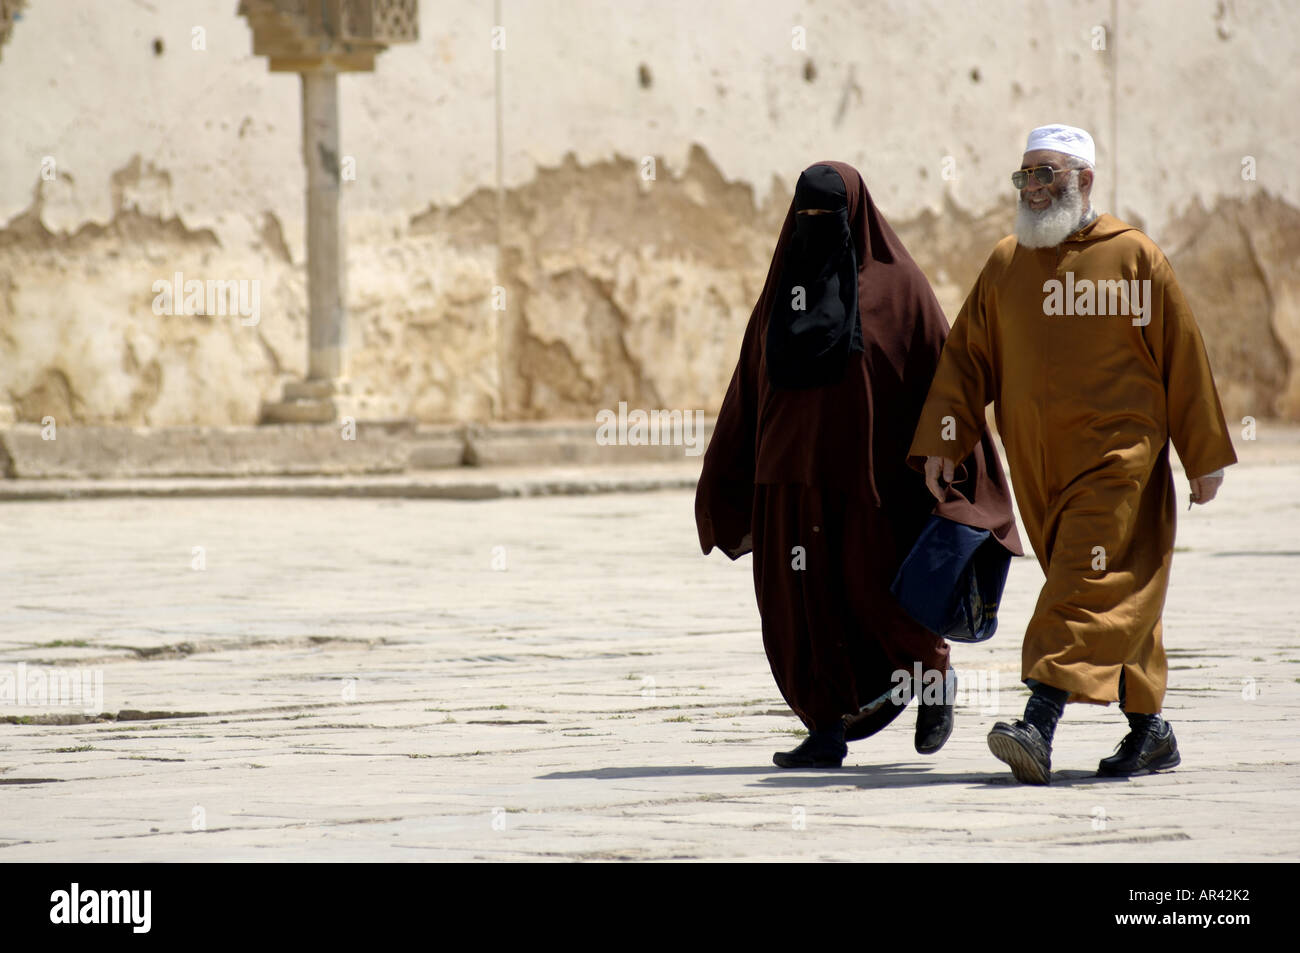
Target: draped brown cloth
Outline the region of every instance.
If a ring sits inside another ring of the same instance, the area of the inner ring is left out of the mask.
[[[905,614],[888,590],[895,574],[932,512],[987,530],[1014,555],[1022,554],[1005,477],[987,431],[977,442],[942,504],[936,505],[921,476],[907,465],[907,453],[948,332],[948,324],[924,275],[874,205],[859,173],[847,164],[824,161],[843,177],[858,267],[859,312],[864,353],[850,353],[847,369],[837,382],[804,390],[773,387],[764,360],[767,324],[794,229],[795,207],[793,201],[779,236],[764,288],[749,320],[739,357],[706,453],[694,503],[698,534],[705,555],[716,546],[734,560],[751,551],[765,649],[776,681],[789,706],[810,729],[825,729],[877,700],[894,686],[893,673],[919,661],[925,669],[948,670],[948,645]]]

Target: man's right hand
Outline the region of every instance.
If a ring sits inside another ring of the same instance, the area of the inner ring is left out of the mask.
[[[955,470],[955,462],[949,458],[937,456],[927,456],[924,471],[926,486],[938,501],[942,502],[945,496],[946,490],[939,482],[940,474],[945,484],[949,484],[953,481]]]

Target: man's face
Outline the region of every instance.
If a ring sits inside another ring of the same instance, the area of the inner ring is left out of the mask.
[[[1066,172],[1067,168],[1064,157],[1059,153],[1048,150],[1036,150],[1024,153],[1022,160],[1021,169],[1027,169],[1039,166],[1048,166],[1058,171],[1050,185],[1040,184],[1032,174],[1024,189],[1020,190],[1020,200],[1033,211],[1038,212],[1046,210],[1066,189],[1070,177]],[[1081,189],[1083,184],[1080,180]]]
[[[1088,194],[1092,180],[1092,170],[1074,170],[1069,168],[1070,157],[1050,150],[1033,150],[1025,153],[1022,158],[1022,170],[1044,167],[1053,170],[1052,181],[1046,184],[1039,182],[1034,175],[1028,175],[1024,187],[1019,192],[1016,225],[1016,236],[1021,245],[1030,248],[1043,248],[1058,246],[1077,228],[1088,206]]]

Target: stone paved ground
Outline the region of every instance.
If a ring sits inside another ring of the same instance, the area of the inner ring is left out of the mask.
[[[689,490],[462,502],[400,499],[115,499],[1,504],[0,680],[23,664],[79,665],[102,678],[103,711],[154,713],[153,717],[48,725],[50,715],[82,719],[70,705],[0,703],[0,804],[0,858],[11,861],[730,859],[953,860],[1279,860],[1300,857],[1299,701],[1300,463],[1236,466],[1218,502],[1180,514],[1179,546],[1166,621],[1172,672],[1166,713],[1177,729],[1185,762],[1175,773],[1123,782],[1091,776],[1124,731],[1117,710],[1071,706],[1057,739],[1058,783],[1047,789],[1018,786],[984,746],[990,724],[1020,712],[1019,639],[1042,578],[1032,559],[1014,562],[999,636],[986,646],[956,648],[957,665],[988,691],[959,710],[956,733],[940,755],[925,759],[912,752],[910,711],[880,737],[853,746],[843,770],[793,773],[772,767],[771,752],[797,743],[799,726],[776,693],[760,644],[749,562],[699,555]]]

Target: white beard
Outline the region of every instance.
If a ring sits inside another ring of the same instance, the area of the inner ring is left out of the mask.
[[[1034,211],[1027,205],[1023,192],[1019,197],[1015,230],[1018,242],[1027,248],[1045,248],[1059,245],[1078,228],[1083,214],[1083,197],[1077,186],[1079,170],[1072,170],[1068,175],[1062,192],[1052,200],[1050,205],[1042,211]]]

